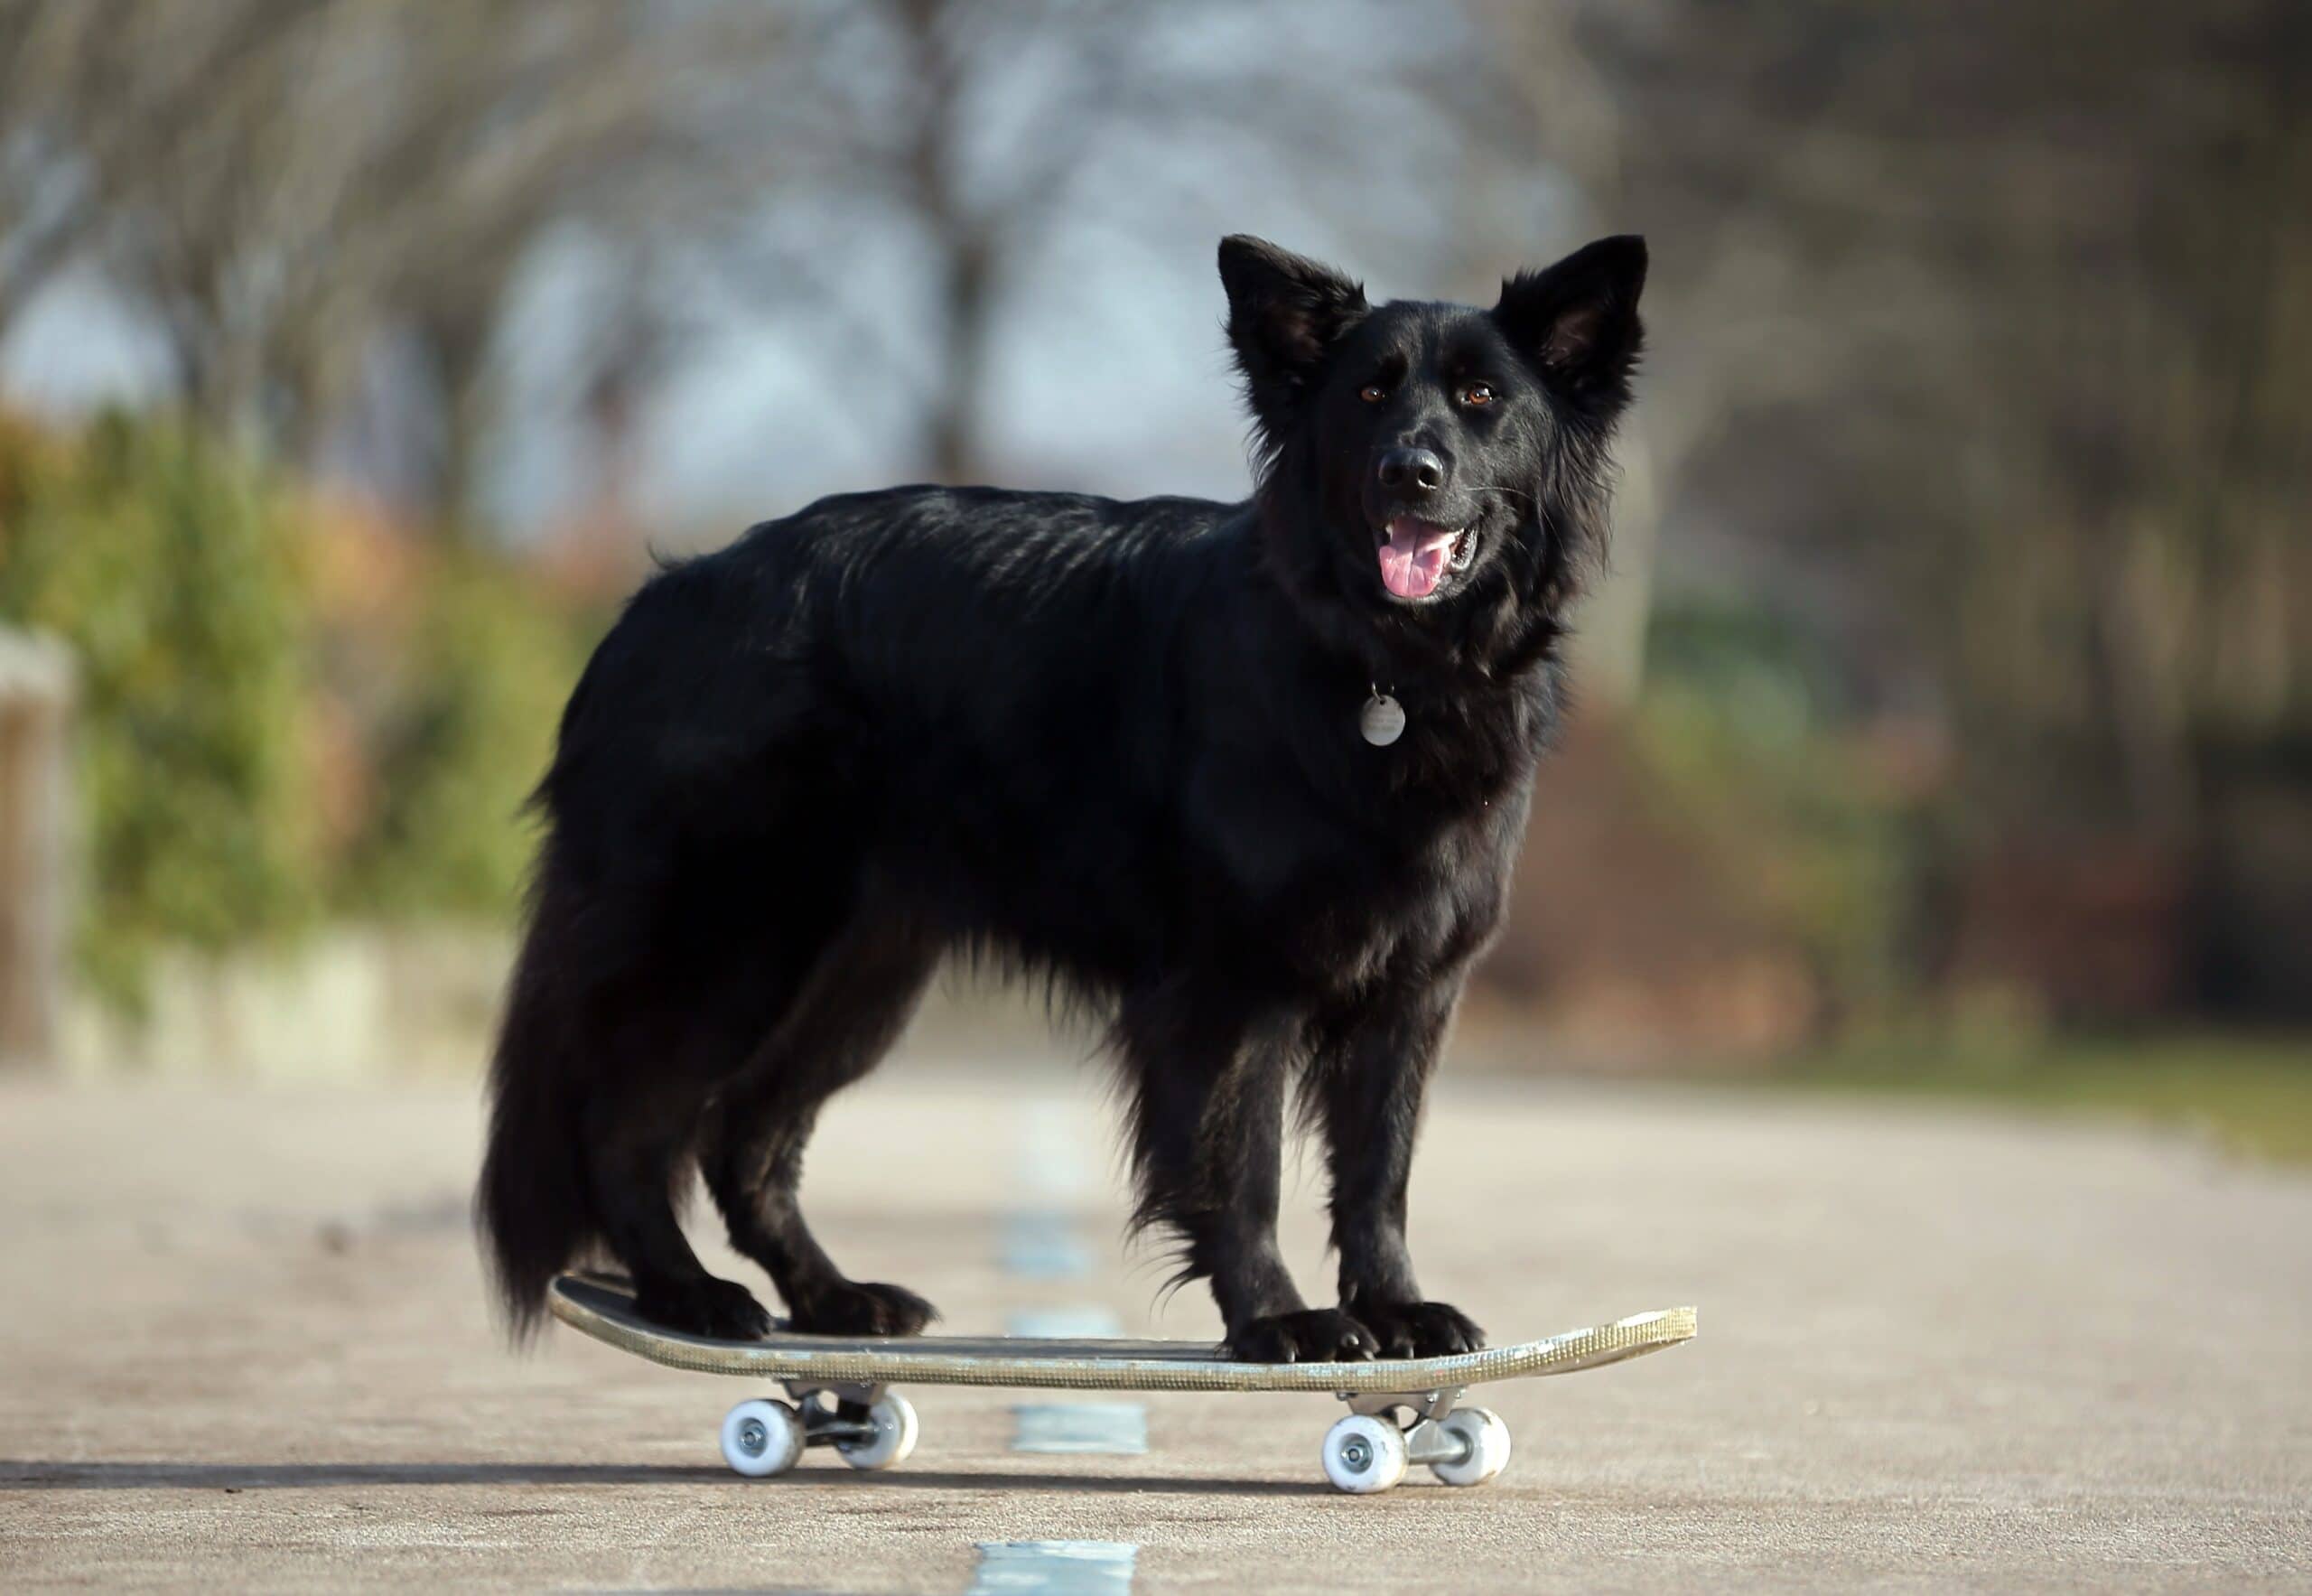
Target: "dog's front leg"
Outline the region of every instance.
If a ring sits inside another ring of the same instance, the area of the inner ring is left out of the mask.
[[[1172,985],[1127,1000],[1119,1020],[1123,1060],[1133,1087],[1131,1137],[1140,1191],[1134,1225],[1169,1227],[1181,1237],[1183,1261],[1177,1281],[1209,1278],[1235,1356],[1257,1363],[1371,1358],[1375,1343],[1353,1317],[1335,1309],[1309,1310],[1283,1264],[1275,1238],[1281,1182],[1283,1100],[1297,1028],[1279,1020],[1263,1022],[1213,1007]]]
[[[1473,1350],[1483,1344],[1483,1331],[1455,1307],[1422,1297],[1406,1244],[1407,1186],[1425,1090],[1460,993],[1457,979],[1385,995],[1335,1026],[1320,1044],[1312,1083],[1327,1147],[1333,1243],[1338,1254],[1340,1305],[1370,1330],[1386,1357],[1422,1357]]]

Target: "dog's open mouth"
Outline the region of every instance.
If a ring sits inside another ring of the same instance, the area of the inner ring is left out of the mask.
[[[1401,599],[1420,600],[1432,595],[1449,572],[1459,569],[1467,562],[1471,541],[1469,528],[1441,526],[1412,516],[1402,514],[1390,518],[1375,538],[1382,581],[1392,594]]]

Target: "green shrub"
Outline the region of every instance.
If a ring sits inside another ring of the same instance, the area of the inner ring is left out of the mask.
[[[1647,675],[1635,725],[1637,748],[1665,800],[1706,849],[1722,890],[1765,913],[1805,954],[1836,1013],[1878,1010],[1900,998],[1916,973],[1905,967],[1917,898],[1919,817],[1912,802],[1873,769],[1824,651],[1803,632],[1761,612],[1729,603],[1690,600],[1664,605],[1650,623]]]
[[[313,540],[350,536],[230,452],[170,421],[110,415],[71,440],[0,418],[0,621],[61,637],[76,653],[79,677],[78,741],[86,856],[78,956],[98,994],[133,1012],[141,1003],[146,958],[162,945],[219,951],[295,935],[321,913],[508,919],[515,908],[533,843],[520,807],[543,770],[562,706],[598,619],[574,611],[519,567],[478,548],[443,549],[417,529],[378,534],[402,549],[396,588],[350,614],[323,602]],[[324,826],[322,746],[359,799]]]
[[[584,659],[584,631],[569,615],[540,600],[535,582],[503,563],[470,551],[447,554],[428,574],[412,634],[372,741],[375,805],[346,862],[340,899],[349,910],[403,918],[431,914],[507,919],[516,908],[535,840],[521,808],[545,766],[561,708]]]
[[[301,716],[301,589],[297,545],[279,499],[249,465],[172,422],[108,416],[71,443],[0,427],[0,619],[62,638],[79,656],[79,770],[88,856],[79,947],[84,969],[107,995],[133,1005],[141,992],[144,957],[164,941],[212,949],[290,932],[308,921],[317,897]]]

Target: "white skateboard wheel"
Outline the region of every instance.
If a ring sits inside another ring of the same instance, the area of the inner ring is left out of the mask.
[[[721,1429],[721,1449],[728,1465],[740,1475],[760,1478],[777,1475],[792,1467],[804,1451],[805,1433],[800,1416],[786,1403],[764,1399],[752,1399],[737,1404],[726,1415]]]
[[[881,1470],[902,1461],[911,1454],[918,1439],[919,1426],[917,1412],[904,1397],[888,1393],[872,1403],[867,1417],[875,1431],[872,1440],[836,1442],[836,1451],[855,1470]]]
[[[1460,1408],[1450,1413],[1440,1423],[1440,1430],[1467,1447],[1467,1453],[1459,1461],[1434,1461],[1431,1466],[1435,1476],[1446,1485],[1459,1487],[1483,1484],[1499,1474],[1510,1457],[1511,1447],[1510,1434],[1505,1423],[1490,1410],[1480,1408]]]
[[[1403,1479],[1408,1466],[1408,1447],[1403,1433],[1386,1417],[1354,1414],[1338,1421],[1326,1435],[1320,1457],[1328,1478],[1338,1489],[1353,1494],[1375,1494],[1391,1489]]]

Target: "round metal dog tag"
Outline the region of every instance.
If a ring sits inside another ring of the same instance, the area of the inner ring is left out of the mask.
[[[1387,746],[1397,741],[1405,728],[1407,717],[1401,705],[1391,695],[1376,692],[1364,703],[1360,716],[1360,730],[1366,741],[1375,746]]]

